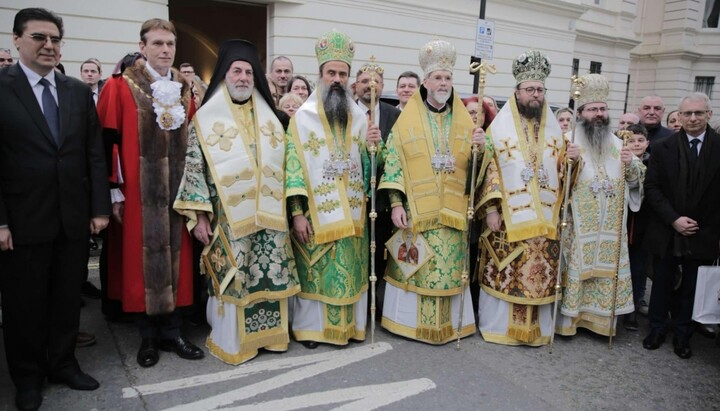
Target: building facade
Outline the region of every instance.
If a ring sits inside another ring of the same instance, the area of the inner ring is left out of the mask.
[[[465,95],[472,92],[473,77],[469,73],[470,58],[475,48],[475,34],[480,5],[480,0],[366,0],[362,2],[347,0],[98,0],[80,2],[67,0],[36,0],[33,5],[50,9],[64,17],[66,31],[63,62],[69,75],[79,75],[79,63],[91,56],[103,61],[104,76],[109,75],[116,62],[128,52],[137,51],[139,24],[151,17],[170,18],[178,28],[178,49],[175,65],[188,61],[195,65],[197,73],[209,80],[219,44],[227,38],[246,38],[257,44],[264,63],[279,55],[291,57],[297,73],[316,81],[317,69],[313,43],[324,32],[335,29],[348,33],[356,43],[355,70],[373,55],[385,69],[385,94],[393,94],[397,75],[407,69],[420,73],[417,50],[428,41],[441,38],[454,44],[458,53],[454,76],[456,88]],[[486,95],[509,97],[514,86],[511,70],[512,60],[528,48],[536,48],[546,53],[552,65],[552,72],[547,83],[549,103],[559,106],[568,106],[571,75],[598,72],[608,77],[611,85],[610,107],[614,122],[622,112],[635,110],[641,97],[653,93],[664,97],[668,110],[675,107],[682,96],[696,89],[709,92],[716,112],[720,114],[720,95],[714,85],[720,61],[720,30],[717,26],[716,0],[487,0],[485,18],[495,22],[494,59],[498,73],[487,79]],[[28,4],[21,0],[6,0],[7,6],[0,10],[0,47],[12,46],[11,30],[14,13]]]

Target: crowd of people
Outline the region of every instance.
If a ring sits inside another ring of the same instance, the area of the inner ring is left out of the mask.
[[[206,352],[184,336],[184,307],[194,307],[211,327],[205,345],[209,353],[228,364],[243,364],[263,351],[284,352],[293,338],[309,349],[368,339],[368,322],[378,321],[387,332],[435,346],[479,333],[485,341],[498,344],[540,346],[552,343],[554,334],[573,336],[580,327],[605,336],[615,335],[618,315],[627,331],[639,330],[638,313],[650,318],[644,349],[657,350],[672,331],[674,354],[683,359],[691,358],[692,314],[698,267],[713,264],[720,252],[720,134],[709,125],[712,113],[709,97],[689,92],[661,125],[666,107],[659,95],[644,96],[636,112],[622,114],[614,131],[608,111],[609,81],[600,74],[585,74],[578,80],[573,109],[551,110],[546,97],[551,64],[544,53],[530,49],[513,60],[514,89],[501,109],[490,96],[462,99],[452,82],[457,52],[451,43],[434,39],[418,50],[422,76],[407,70],[396,81],[397,107],[380,100],[384,85],[383,67],[371,62],[352,72],[356,48],[350,36],[335,30],[321,35],[315,45],[319,76],[316,84],[294,73],[290,58],[275,57],[265,75],[256,46],[246,40],[227,40],[220,45],[214,72],[207,86],[187,62],[174,69],[177,34],[171,21],[150,18],[140,27],[139,52],[122,57],[112,76],[102,80],[102,63],[92,58],[82,62],[79,80],[58,71],[64,32],[63,20],[51,11],[31,7],[16,13],[12,34],[18,60],[6,49],[0,53],[0,225],[0,280],[6,356],[19,410],[39,409],[45,380],[79,390],[96,390],[100,383],[82,371],[74,353],[79,339],[81,291],[87,282],[88,241],[102,232],[101,287],[104,314],[111,320],[130,318],[137,324],[140,341],[136,359],[141,367],[153,367],[164,350],[187,360],[201,360]],[[647,276],[652,276],[651,299],[645,300]]]

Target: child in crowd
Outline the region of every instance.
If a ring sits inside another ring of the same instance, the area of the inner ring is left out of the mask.
[[[641,247],[642,240],[645,229],[645,222],[647,218],[647,207],[642,207],[636,213],[628,208],[627,226],[630,264],[633,293],[633,301],[636,308],[635,312],[625,316],[623,323],[624,328],[630,331],[636,331],[639,327],[637,319],[637,312],[647,316],[648,310],[648,305],[644,298],[646,286],[646,253]],[[647,167],[650,155],[646,150],[649,146],[648,133],[645,127],[640,124],[633,124],[627,127],[628,131],[632,132],[632,136],[628,138],[627,143],[634,155],[641,159]]]

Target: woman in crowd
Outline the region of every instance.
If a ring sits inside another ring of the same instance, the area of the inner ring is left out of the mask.
[[[290,117],[292,117],[299,108],[304,102],[302,98],[298,95],[291,92],[286,94],[280,99],[279,104],[280,109]]]
[[[680,130],[682,126],[681,125],[679,119],[679,114],[678,110],[674,110],[669,113],[668,114],[666,118],[666,124],[669,129],[676,131]]]
[[[289,93],[295,94],[301,97],[303,103],[313,91],[309,82],[305,77],[301,76],[296,76],[291,79]]]

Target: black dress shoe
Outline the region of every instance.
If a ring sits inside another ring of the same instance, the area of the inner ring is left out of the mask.
[[[26,390],[18,391],[16,395],[15,402],[17,408],[21,411],[34,411],[39,409],[42,403],[42,396],[40,390],[34,389]]]
[[[146,368],[154,366],[159,361],[159,355],[157,349],[156,342],[154,338],[143,338],[139,349],[137,355],[136,359],[139,365]]]
[[[63,384],[74,390],[91,391],[97,389],[100,385],[96,379],[81,371],[79,371],[73,374],[58,376],[52,376],[48,378],[49,382],[59,384]]]
[[[96,338],[93,334],[84,332],[78,332],[76,338],[76,347],[87,347],[96,344]]]
[[[682,359],[689,359],[692,355],[692,351],[689,344],[689,340],[675,338],[673,339],[674,353]]]
[[[652,330],[648,336],[643,340],[643,347],[648,350],[654,350],[659,348],[664,342],[666,337],[665,334],[655,330]]]
[[[637,320],[637,311],[631,313],[624,316],[623,322],[623,326],[626,330],[631,331],[637,331],[639,328],[639,324]]]
[[[319,343],[315,341],[300,341],[301,344],[306,348],[310,349],[314,349],[318,347],[319,345]]]
[[[706,324],[696,323],[696,331],[702,336],[707,338],[712,339],[716,338],[717,333],[714,325]]]
[[[182,336],[179,336],[173,339],[163,339],[158,342],[158,348],[164,351],[171,352],[175,352],[180,357],[184,359],[191,359],[189,360],[202,359],[204,356],[204,352],[199,348]]]
[[[81,295],[93,299],[100,299],[102,295],[101,291],[93,284],[89,281],[85,281],[81,287]]]

